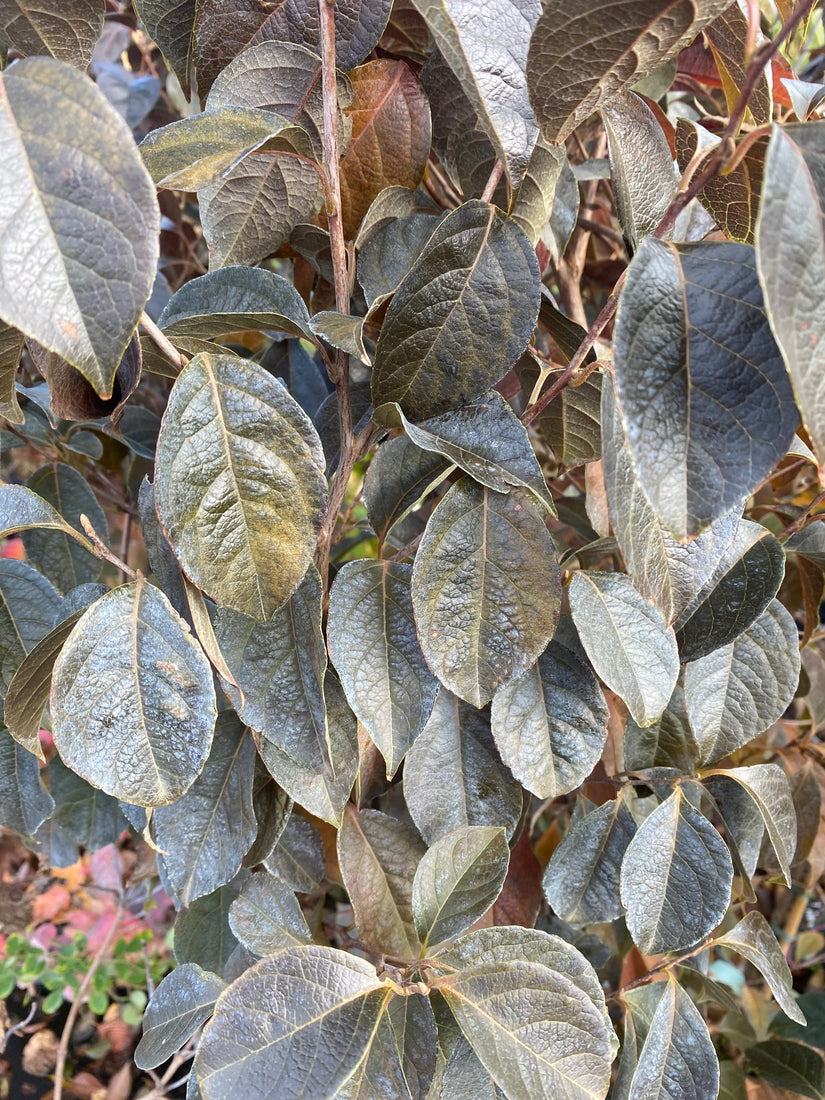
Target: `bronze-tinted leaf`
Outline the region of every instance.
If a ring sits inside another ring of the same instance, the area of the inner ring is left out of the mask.
[[[25,419],[18,403],[15,386],[16,375],[25,336],[17,329],[0,321],[0,415],[13,424],[23,424]]]
[[[5,0],[0,9],[0,43],[24,56],[45,54],[83,70],[87,69],[92,59],[93,50],[102,30],[105,8],[105,0]]]
[[[315,548],[318,527],[326,506],[326,485],[320,440],[307,417],[278,381],[256,364],[230,356],[200,354],[190,361],[175,382],[162,423],[157,450],[156,494],[158,513],[181,564],[192,580],[217,602],[265,622],[295,590],[305,574]],[[250,402],[257,409],[254,420],[247,415]]]
[[[517,678],[533,664],[554,633],[560,610],[559,568],[555,550],[538,505],[521,489],[505,495],[480,486],[466,476],[452,487],[431,517],[414,561],[412,595],[422,648],[430,666],[449,689],[479,708],[489,701],[499,687]]]
[[[543,136],[549,143],[559,143],[613,95],[634,84],[680,52],[713,19],[727,8],[729,0],[673,0],[653,5],[646,0],[583,0],[572,10],[563,0],[552,0],[545,7],[535,27],[527,57],[527,78],[530,101]]]
[[[372,202],[385,187],[395,185],[414,189],[423,177],[431,142],[429,103],[412,71],[404,61],[380,59],[361,66],[349,74],[353,91],[353,101],[344,111],[352,122],[352,136],[340,164],[342,213],[345,237],[354,239],[363,218]]]
[[[71,589],[98,579],[102,568],[102,561],[87,551],[73,538],[62,532],[33,528],[23,533],[23,541],[28,561],[47,576],[61,592],[66,593]],[[105,542],[109,536],[106,516],[85,478],[75,469],[62,463],[52,465],[40,467],[28,480],[28,487],[53,506],[77,531],[81,530],[80,515],[86,515],[100,538]]]
[[[160,48],[167,62],[177,77],[185,94],[189,96],[193,57],[193,35],[197,0],[133,0],[134,6],[150,37]]]
[[[142,363],[141,343],[136,332],[132,337],[118,366],[114,377],[111,396],[104,399],[99,396],[90,382],[66,360],[30,339],[25,343],[35,365],[48,384],[52,410],[55,415],[63,419],[77,421],[110,417],[112,425],[117,425],[123,413],[125,404],[139,383]]]
[[[0,78],[0,138],[4,151],[4,206],[0,218],[5,257],[0,289],[0,318],[77,367],[103,399],[111,397],[114,377],[155,281],[160,217],[154,188],[125,122],[86,76],[50,58],[31,58],[9,67]]]
[[[735,1],[706,27],[705,36],[715,61],[722,82],[729,113],[733,112],[743,88],[750,75],[748,71],[748,18]],[[759,75],[754,87],[749,86],[748,113],[757,126],[768,125],[772,122],[773,99],[772,94],[772,82],[767,71],[763,70]]]
[[[421,420],[475,401],[510,369],[526,347],[535,326],[539,303],[539,273],[534,251],[520,227],[488,204],[472,200],[451,213],[440,223],[396,293],[387,312],[378,343],[372,378],[372,393],[376,408],[387,402],[397,402],[411,420]]]
[[[141,806],[158,806],[174,801],[192,785],[205,763],[211,745],[216,709],[211,668],[202,652],[165,597],[141,577],[137,582],[118,588],[92,605],[74,628],[54,667],[51,703],[54,741],[65,763],[85,779],[121,800]]]

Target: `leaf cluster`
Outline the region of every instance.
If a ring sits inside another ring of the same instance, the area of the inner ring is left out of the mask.
[[[786,957],[776,931],[796,940],[823,873],[825,670],[819,608],[825,585],[823,324],[825,133],[814,76],[823,31],[814,0],[740,7],[728,0],[582,0],[572,7],[555,0],[347,0],[274,4],[147,0],[0,0],[0,132],[6,140],[0,291],[1,536],[0,581],[0,821],[52,865],[118,841],[153,853],[158,877],[177,908],[174,969],[151,995],[135,1063],[151,1074],[197,1037],[187,1096],[218,1100],[249,1095],[310,1100],[513,1100],[743,1096],[753,1074],[810,1098],[825,1095],[821,1036],[802,1027],[822,1006],[815,984],[799,999],[805,953]],[[91,995],[102,1005],[111,975],[103,968]]]

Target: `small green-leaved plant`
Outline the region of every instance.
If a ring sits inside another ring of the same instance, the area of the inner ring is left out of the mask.
[[[0,412],[4,416],[0,533],[22,537],[21,556],[0,560],[0,820],[50,863],[115,842],[127,828],[154,851],[160,881],[177,906],[173,969],[148,1001],[136,1065],[152,1072],[195,1039],[189,1097],[336,1100],[581,1100],[743,1096],[749,1074],[814,1097],[825,1091],[815,994],[786,958],[822,872],[823,530],[825,287],[825,122],[818,119],[823,31],[817,0],[740,7],[728,0],[547,0],[346,0],[264,4],[121,2],[0,2],[0,130],[5,136],[0,285]],[[20,967],[55,1006],[83,958],[80,948],[48,963],[21,946]],[[91,1008],[142,989],[129,959],[112,958],[92,984]],[[98,43],[106,18],[127,47],[119,67]]]

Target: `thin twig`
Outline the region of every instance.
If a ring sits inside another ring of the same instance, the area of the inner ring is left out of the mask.
[[[137,580],[137,573],[110,550],[99,537],[89,519],[85,514],[80,514],[81,525],[92,543],[95,555],[116,567],[123,576],[127,576],[133,580]]]
[[[36,999],[33,999],[28,1015],[22,1020],[7,1029],[0,1040],[0,1055],[4,1050],[9,1038],[16,1033],[23,1030],[33,1019],[37,1011],[38,1003]]]
[[[501,160],[497,160],[486,183],[483,191],[481,195],[481,201],[490,203],[503,173],[504,167]]]
[[[125,910],[124,903],[121,899],[118,905],[112,925],[92,961],[76,993],[65,1022],[58,1047],[55,1065],[55,1082],[52,1100],[62,1100],[63,1086],[63,1078],[71,1036],[79,1011],[90,988],[95,974],[115,937]]]
[[[825,489],[815,497],[800,516],[785,529],[784,534],[785,537],[789,536],[804,528],[815,521],[823,518],[823,514],[818,513],[813,515],[814,509],[825,503]]]
[[[178,371],[182,370],[188,360],[182,353],[178,351],[147,313],[143,312],[140,319],[140,326],[152,340],[170,362]]]
[[[122,562],[127,561],[131,537],[132,523],[132,514],[126,513],[124,517],[123,527],[120,546],[119,555]],[[127,575],[123,569],[119,569],[119,579],[121,583],[126,583]]]

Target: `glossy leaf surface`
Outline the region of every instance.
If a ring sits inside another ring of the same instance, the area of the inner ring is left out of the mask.
[[[210,1016],[216,1000],[227,985],[219,977],[192,963],[187,963],[180,966],[165,977],[152,995],[143,1018],[143,1034],[135,1052],[135,1061],[140,1069],[152,1069],[160,1065],[182,1047],[197,1028]]]
[[[311,942],[311,935],[297,899],[293,891],[276,876],[265,871],[255,873],[244,883],[238,896],[231,904],[229,914],[230,927],[240,942],[255,954],[261,956],[274,954],[283,949]]]

